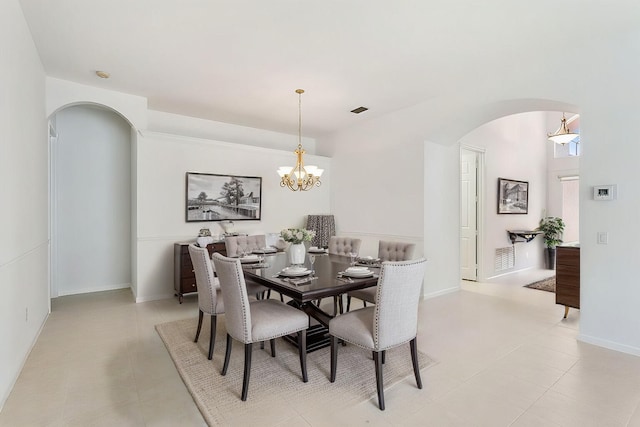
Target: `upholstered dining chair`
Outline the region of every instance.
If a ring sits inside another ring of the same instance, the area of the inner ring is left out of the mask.
[[[228,257],[239,257],[244,254],[248,254],[255,250],[264,249],[266,246],[266,235],[252,235],[248,236],[225,236],[225,243],[226,251]],[[271,290],[265,287],[258,285],[257,283],[248,281],[246,285],[257,290],[257,296],[260,298],[264,297],[269,298],[271,293]],[[281,302],[284,296],[280,295]]]
[[[309,317],[301,311],[279,301],[266,299],[249,302],[246,290],[244,277],[240,260],[225,257],[218,253],[214,253],[213,260],[219,278],[220,284],[227,308],[225,317],[227,329],[226,350],[222,374],[226,376],[231,353],[233,339],[242,342],[244,346],[244,375],[241,400],[246,401],[247,397],[251,369],[252,347],[253,342],[263,342],[269,339],[271,346],[271,356],[275,358],[275,339],[287,335],[297,333],[299,354],[303,383],[308,381],[306,362],[306,331],[309,326]]]
[[[198,291],[198,296],[199,316],[196,334],[194,342],[197,342],[201,331],[204,314],[210,316],[211,326],[208,359],[212,359],[215,341],[217,318],[217,314],[224,314],[224,305],[218,278],[215,277],[213,266],[207,248],[203,248],[199,247],[194,244],[190,244],[188,248],[194,269],[196,278],[196,283]]]
[[[331,236],[329,240],[328,252],[331,254],[342,255],[348,256],[351,252],[359,253],[360,248],[361,244],[361,239],[347,237]]]
[[[346,237],[332,236],[329,238],[328,251],[329,254],[348,256],[352,253],[358,254],[361,246],[361,239]],[[343,313],[343,300],[342,295],[334,296],[334,311],[338,311],[338,305],[339,307],[339,312]],[[321,303],[318,300],[318,305]]]
[[[378,257],[381,262],[388,261],[403,261],[413,259],[415,248],[415,244],[413,243],[386,241],[379,241]],[[365,307],[367,303],[375,303],[375,298],[377,290],[375,286],[363,289],[354,291],[347,293],[347,311],[349,311],[352,297],[362,300]]]
[[[237,236],[229,236],[225,237],[225,243],[227,255],[229,257],[237,257],[243,254],[251,253],[252,251],[262,249],[266,247],[266,235],[262,234],[263,235]]]
[[[333,318],[329,323],[329,331],[331,338],[331,355],[330,382],[335,382],[337,366],[338,339],[373,352],[379,408],[384,411],[383,365],[386,350],[390,349],[409,342],[413,368],[418,389],[422,389],[422,385],[417,357],[416,339],[417,331],[418,309],[421,287],[424,277],[426,260],[422,258],[417,260],[392,262],[388,261],[382,264],[377,287],[376,305],[352,311]]]

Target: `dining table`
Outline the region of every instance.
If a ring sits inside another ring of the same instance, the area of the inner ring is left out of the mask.
[[[289,298],[287,303],[303,311],[317,322],[312,322],[307,332],[307,351],[310,352],[329,345],[328,325],[330,320],[339,314],[338,303],[347,292],[377,285],[379,274],[379,267],[373,266],[367,267],[370,273],[359,277],[352,277],[346,271],[351,265],[351,257],[324,253],[306,253],[304,264],[296,267],[308,269],[309,273],[305,274],[292,272],[288,254],[284,252],[261,255],[258,262],[242,262],[245,279],[260,284]],[[320,301],[324,298],[332,298],[334,302],[333,307],[333,313],[329,313],[320,307]],[[286,340],[294,344],[298,341],[294,337]]]

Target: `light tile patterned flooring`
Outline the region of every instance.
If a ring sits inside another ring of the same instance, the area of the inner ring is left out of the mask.
[[[281,408],[245,414],[229,423],[236,425],[259,424],[263,426],[392,425],[415,426],[640,426],[640,358],[581,343],[576,340],[580,312],[572,309],[567,320],[562,319],[563,307],[554,305],[554,294],[522,288],[523,284],[543,277],[549,272],[533,271],[484,283],[463,282],[461,291],[421,302],[418,346],[438,363],[422,372],[424,390],[418,390],[411,375],[385,392],[387,411],[378,411],[375,399],[334,411],[313,406],[313,396],[309,396],[309,407],[289,409],[284,401]],[[187,297],[181,306],[174,299],[135,304],[129,291],[112,291],[59,298],[52,302],[52,313],[0,415],[0,426],[200,426],[204,422],[154,329],[155,324],[197,315],[197,297]]]

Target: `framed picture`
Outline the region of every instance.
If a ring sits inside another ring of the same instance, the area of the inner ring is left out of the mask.
[[[528,182],[502,178],[498,178],[498,199],[497,214],[528,214]]]
[[[261,216],[261,200],[262,178],[258,177],[240,176],[186,172],[186,222],[260,220]]]

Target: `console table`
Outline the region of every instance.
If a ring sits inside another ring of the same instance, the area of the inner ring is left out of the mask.
[[[528,230],[507,230],[508,234],[512,244],[514,244],[517,242],[529,242],[535,238],[538,234],[542,234],[542,231]]]
[[[174,243],[174,284],[175,296],[177,296],[181,305],[183,301],[183,295],[189,293],[197,292],[197,288],[195,274],[188,249],[189,242]],[[219,252],[226,257],[226,247],[224,241],[220,241],[207,245],[210,256],[215,252]]]

